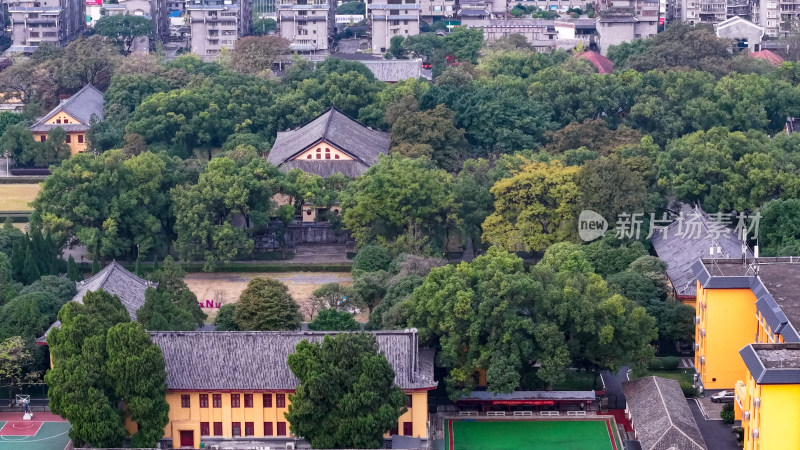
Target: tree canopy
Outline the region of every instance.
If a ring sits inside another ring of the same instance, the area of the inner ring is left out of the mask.
[[[254,278],[248,283],[247,288],[243,291],[235,308],[234,320],[238,329],[243,330],[273,331],[290,330],[296,330],[299,326],[302,319],[298,305],[288,292],[286,285],[276,280],[264,278]]]

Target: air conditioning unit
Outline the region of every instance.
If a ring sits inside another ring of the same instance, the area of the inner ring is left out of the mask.
[[[701,356],[700,359],[700,363],[701,365],[705,364],[705,356]]]
[[[700,335],[701,337],[705,337],[706,335],[706,330],[707,329],[704,328],[700,329]]]
[[[744,411],[742,415],[742,419],[745,420],[749,420],[750,418],[750,411]]]
[[[758,408],[759,406],[760,408],[760,398],[754,398],[753,403],[754,407]]]
[[[698,351],[700,347],[699,343],[694,343],[694,347],[693,345],[695,351]]]
[[[287,442],[286,445],[286,450],[295,450],[295,443],[291,442]]]
[[[700,322],[700,316],[695,316],[694,321],[695,324],[699,324]]]
[[[759,436],[759,430],[757,428],[752,430],[752,436],[757,439]]]

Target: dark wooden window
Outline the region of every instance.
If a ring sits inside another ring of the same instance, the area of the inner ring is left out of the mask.
[[[216,408],[221,408],[221,394],[213,394],[212,401],[213,399],[213,407]]]
[[[199,403],[201,408],[208,408],[209,406],[208,398],[208,394],[200,394],[199,397]]]
[[[77,136],[78,140],[78,143],[83,143],[84,141],[84,135],[79,135]]]
[[[273,436],[273,426],[272,422],[264,422],[264,436]]]
[[[67,143],[71,143],[71,137],[70,135],[66,135],[65,142]]]
[[[277,422],[277,435],[280,436],[286,436],[286,422]]]
[[[409,408],[412,407],[412,396],[408,394],[406,394],[406,402],[405,406]]]
[[[276,407],[281,408],[285,407],[285,394],[276,394]]]
[[[245,436],[253,436],[254,434],[254,422],[245,422]]]
[[[181,407],[184,408],[189,408],[190,406],[190,395],[186,394],[182,394],[181,397]]]
[[[45,135],[41,135],[40,138],[40,142],[44,142],[46,141],[46,137]]]
[[[406,436],[412,436],[413,434],[413,422],[403,422],[403,435]]]
[[[241,436],[241,422],[233,422],[232,425],[232,435],[235,436]]]
[[[231,394],[231,406],[232,408],[236,408],[240,407],[240,395],[238,394]]]
[[[200,432],[201,436],[208,436],[210,433],[209,422],[201,422],[200,425]]]
[[[272,406],[272,394],[263,394],[263,407],[266,408],[271,408]]]
[[[253,394],[244,394],[244,406],[247,408],[252,408],[253,406]]]
[[[213,427],[214,432],[214,436],[222,436],[223,432],[222,422],[214,422]]]

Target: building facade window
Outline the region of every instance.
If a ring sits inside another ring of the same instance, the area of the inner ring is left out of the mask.
[[[181,395],[181,407],[184,408],[188,408],[191,406],[190,403],[190,395],[186,394],[182,394],[184,395]]]
[[[234,408],[239,408],[240,406],[240,395],[238,394],[231,394],[231,407]]]
[[[221,403],[221,394],[213,394],[212,401],[213,399],[213,407],[216,408],[220,408],[222,407]]]
[[[264,408],[271,408],[272,406],[272,395],[271,393],[269,394],[263,394],[263,404]]]
[[[65,142],[67,143],[71,143],[71,137],[70,135],[66,135]]]
[[[84,141],[84,135],[79,135],[77,136],[78,140],[78,143],[83,143]]]
[[[245,436],[253,436],[254,434],[254,422],[245,422]]]
[[[412,436],[413,434],[413,422],[403,422],[403,435],[406,436]]]
[[[264,436],[273,436],[273,426],[272,422],[264,422]]]
[[[200,432],[201,436],[208,436],[210,433],[209,422],[201,422],[200,425]]]
[[[277,422],[277,436],[286,436],[286,422]]]
[[[207,408],[209,407],[208,398],[208,394],[200,394],[199,397],[199,403],[201,408]]]
[[[285,407],[285,394],[276,394],[276,405],[278,408],[282,408]]]
[[[237,436],[241,436],[241,422],[232,422],[232,436],[236,437]]]
[[[40,138],[40,142],[44,142],[46,141],[46,137],[45,135],[41,135]]]
[[[214,436],[222,436],[223,432],[222,422],[214,422]]]
[[[244,404],[245,408],[252,408],[253,406],[253,394],[244,394]]]

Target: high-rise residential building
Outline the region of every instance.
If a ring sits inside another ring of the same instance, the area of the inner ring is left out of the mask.
[[[186,12],[189,17],[190,33],[190,49],[202,58],[208,60],[216,58],[223,48],[232,50],[239,38],[249,34],[252,24],[251,2],[247,0],[192,0],[186,2]]]
[[[79,35],[85,26],[86,20],[85,14],[86,6],[85,0],[39,0],[35,1],[7,1],[12,43],[10,51],[15,52],[32,53],[43,41],[59,46],[64,46]]]
[[[431,23],[444,20],[447,20],[453,17],[457,8],[456,1],[454,0],[420,0],[421,19]]]
[[[597,5],[599,17],[597,24],[598,44],[601,54],[605,55],[610,46],[640,38],[647,38],[655,35],[658,31],[660,4],[660,0],[601,0]]]
[[[756,23],[764,27],[766,36],[779,37],[784,37],[800,25],[800,4],[795,0],[755,0],[753,6]]]
[[[143,16],[151,19],[155,38],[161,42],[165,42],[169,36],[169,14],[167,0],[118,0],[118,3],[112,4],[110,3],[102,5],[107,15],[131,14],[132,15]]]
[[[328,51],[330,37],[334,34],[335,22],[335,13],[336,5],[335,0],[279,0],[276,5],[279,34],[290,42],[290,48],[295,51],[306,52]]]
[[[276,13],[276,0],[252,0],[252,9],[253,13],[256,17],[267,16],[274,16]]]
[[[420,30],[420,19],[421,7],[420,0],[367,0],[367,15],[372,31],[372,53],[385,53],[390,47],[391,38],[395,36],[407,37],[419,34]]]

